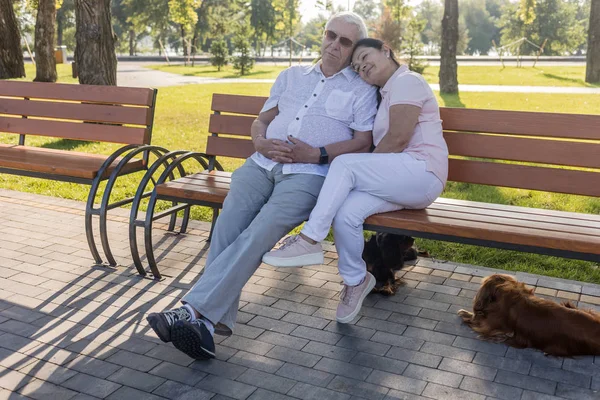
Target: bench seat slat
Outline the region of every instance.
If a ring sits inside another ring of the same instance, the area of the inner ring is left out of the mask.
[[[515,244],[549,248],[553,249],[594,254],[600,254],[600,237],[580,234],[567,234],[560,232],[532,228],[526,223],[520,226],[515,222],[508,220],[512,225],[490,223],[483,221],[468,221],[461,218],[451,218],[436,216],[428,209],[424,210],[404,210],[370,216],[365,222],[365,225],[374,225],[378,227],[396,228],[426,233],[430,233]],[[487,203],[481,203],[483,207]]]
[[[85,121],[118,123],[123,124],[146,125],[150,125],[152,116],[150,108],[141,107],[128,107],[108,105],[41,101],[0,98],[0,114],[21,115],[33,117],[41,117]]]
[[[135,127],[115,126],[101,124],[79,123],[47,120],[4,117],[0,117],[0,133],[12,133],[45,136],[78,140],[95,141],[128,144],[136,144],[140,145],[149,143],[149,136],[148,129]]]
[[[0,144],[0,167],[47,174],[54,175],[58,175],[92,180],[96,177],[100,168],[108,156],[95,154],[34,147]],[[123,168],[122,173],[127,173],[143,169],[144,165],[143,160],[134,159]],[[108,177],[121,159],[117,159],[103,174],[103,178]]]
[[[600,197],[600,173],[552,168],[536,167],[524,165],[498,163],[470,160],[450,159],[448,181],[471,183],[505,187],[516,188]]]
[[[174,181],[166,182],[156,186],[156,192],[158,196],[167,196],[180,198],[188,200],[202,201],[222,203],[227,195],[228,191],[227,189],[215,188],[204,186],[200,186],[181,183],[176,180]]]
[[[600,220],[582,220],[561,215],[557,216],[552,215],[523,213],[516,210],[498,210],[490,208],[479,208],[472,206],[462,206],[447,204],[440,202],[436,202],[427,208],[431,210],[437,210],[441,212],[453,212],[468,215],[474,215],[495,217],[504,218],[509,217],[517,219],[525,223],[525,221],[546,223],[549,224],[557,224],[567,226],[587,228],[591,227],[597,230],[596,234],[600,236]]]
[[[451,155],[460,156],[539,163],[577,167],[600,168],[600,143],[571,142],[555,140],[549,140],[478,134],[455,132],[443,132]]]
[[[101,103],[146,106],[153,106],[154,90],[146,88],[133,88],[118,86],[90,85],[80,85],[53,83],[30,82],[12,81],[0,81],[0,96],[60,100],[66,100]]]
[[[509,134],[523,136],[540,136],[560,138],[600,140],[600,115],[587,115],[516,111],[451,108],[440,107],[440,113],[443,124],[445,130],[472,132]]]

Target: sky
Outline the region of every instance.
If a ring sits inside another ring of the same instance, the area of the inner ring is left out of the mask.
[[[324,10],[317,8],[317,0],[300,0],[300,12],[302,16],[302,21],[306,22],[318,15],[321,10],[321,12]],[[355,0],[332,0],[335,7],[341,6],[346,10],[349,4],[351,10],[355,1]],[[418,4],[422,0],[409,0],[409,4],[414,5]]]

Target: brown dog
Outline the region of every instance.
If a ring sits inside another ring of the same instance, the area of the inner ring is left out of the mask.
[[[526,287],[524,283],[519,282],[511,276],[496,274],[484,279],[473,303],[473,312],[459,309],[458,313],[466,324],[479,333],[482,338],[496,342],[503,342],[511,346],[519,348],[533,347],[543,351],[547,354],[557,356],[600,355],[600,314],[590,310],[580,310],[568,302],[560,304],[533,295],[533,290]]]

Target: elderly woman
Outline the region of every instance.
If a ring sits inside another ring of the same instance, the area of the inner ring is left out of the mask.
[[[421,75],[410,71],[406,65],[399,65],[391,49],[380,40],[369,38],[356,42],[352,58],[352,65],[364,81],[380,88],[381,101],[375,121],[373,132],[374,149],[372,153],[347,154],[335,157],[321,190],[315,207],[300,234],[287,238],[279,249],[263,255],[263,262],[278,267],[297,267],[323,263],[323,251],[320,243],[326,237],[332,224],[339,258],[338,267],[344,282],[336,315],[337,322],[349,323],[358,315],[364,299],[375,285],[375,279],[367,270],[361,255],[364,247],[363,224],[365,219],[374,214],[403,209],[422,209],[431,204],[442,192],[446,183],[448,171],[448,150],[443,135],[438,103],[430,87]]]

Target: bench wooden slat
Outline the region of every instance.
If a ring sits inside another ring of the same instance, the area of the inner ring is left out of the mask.
[[[441,107],[440,111],[444,129],[449,130],[488,133],[510,134],[522,136],[544,136],[562,138],[600,140],[600,115],[587,115],[532,112],[454,108],[445,108]]]
[[[222,172],[220,171],[203,171],[198,173],[187,175],[186,178],[195,180],[200,181],[214,182],[225,183],[231,183],[231,172],[228,176],[216,175],[212,172]]]
[[[209,136],[207,140],[206,154],[211,155],[239,158],[246,158],[252,155],[255,151],[254,146],[251,140],[213,136]]]
[[[214,93],[212,99],[211,110],[217,112],[224,112],[241,114],[252,115],[258,115],[268,97],[258,96],[230,95],[224,94],[218,94]]]
[[[452,181],[506,187],[590,196],[600,196],[600,173],[540,167],[469,160],[450,159],[448,180]]]
[[[71,151],[24,146],[0,144],[0,167],[26,171],[88,179],[91,180],[97,176],[99,170],[108,156],[102,155]],[[128,163],[124,168],[122,173],[126,173],[140,170],[144,167],[143,160],[135,159]],[[103,177],[108,177],[121,159],[117,159],[104,174]]]
[[[574,142],[501,136],[456,132],[443,132],[451,155],[527,162],[593,168],[600,168],[600,142],[596,143]]]
[[[468,208],[474,208],[484,210],[498,210],[502,211],[510,206],[510,210],[524,214],[532,215],[534,217],[544,217],[548,216],[560,218],[567,218],[571,220],[580,220],[586,222],[594,222],[599,220],[599,216],[590,214],[575,212],[552,210],[519,206],[490,203],[476,202],[472,201],[439,197],[434,204],[453,205]]]
[[[151,110],[145,107],[129,107],[105,105],[93,104],[94,105],[62,102],[56,102],[29,100],[23,100],[4,98],[0,98],[0,114],[21,115],[32,117],[42,117],[83,121],[104,122],[141,125],[150,125],[152,117]]]
[[[156,191],[157,195],[175,197],[189,200],[202,201],[221,203],[223,202],[228,192],[228,190],[217,188],[204,187],[202,191],[194,190],[189,184],[181,183],[177,181],[167,182],[156,186]]]
[[[504,225],[496,225],[483,222],[466,221],[461,219],[439,217],[431,215],[428,209],[423,210],[405,210],[373,215],[365,221],[365,225],[373,225],[421,232],[455,236],[474,239],[494,241],[505,243],[542,247],[561,250],[588,253],[598,253],[598,246],[600,246],[600,238],[594,236],[574,234],[566,235],[562,233],[527,227],[520,227]]]
[[[31,119],[8,117],[0,117],[0,133],[12,133],[55,137],[79,140],[96,141],[129,144],[149,144],[149,130],[145,128],[118,126],[114,126],[102,124],[79,123],[58,121]]]
[[[171,182],[183,183],[184,184],[189,185],[190,190],[194,190],[201,191],[206,190],[206,188],[211,189],[213,188],[218,189],[224,189],[228,190],[230,187],[230,182],[220,182],[215,180],[203,179],[193,178],[195,177],[191,176],[181,177]]]
[[[226,115],[212,114],[210,117],[209,127],[208,131],[211,133],[225,134],[240,135],[249,137],[251,133],[250,129],[255,117],[242,116],[236,115]]]
[[[568,226],[588,228],[592,228],[597,230],[596,235],[600,235],[600,218],[583,220],[562,215],[558,216],[553,215],[525,213],[515,210],[510,206],[505,206],[501,209],[497,209],[488,207],[480,208],[473,206],[463,206],[444,203],[435,201],[428,209],[433,210],[438,210],[444,212],[452,212],[461,213],[469,215],[471,214],[479,216],[491,217],[510,218],[524,222],[528,221],[555,224],[563,226]]]
[[[57,100],[68,100],[86,102],[135,105],[142,106],[152,106],[154,94],[154,90],[146,88],[136,88],[96,85],[79,85],[52,83],[9,81],[0,81],[0,96],[24,98],[50,99]]]

